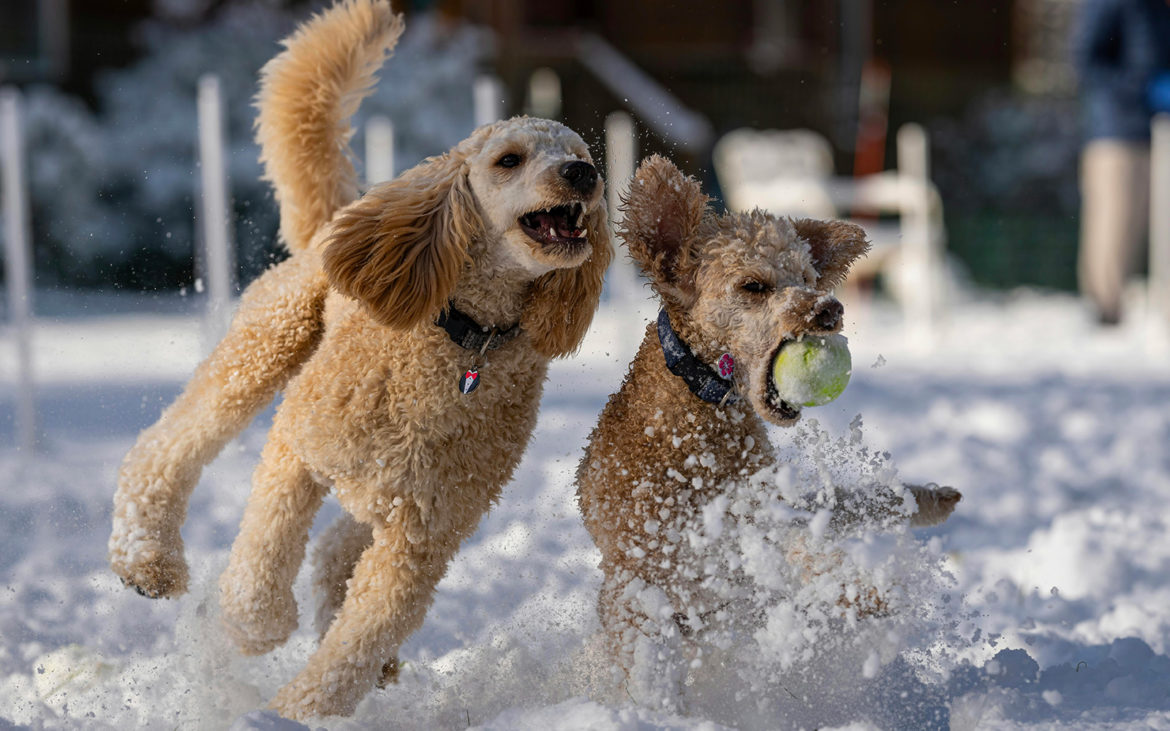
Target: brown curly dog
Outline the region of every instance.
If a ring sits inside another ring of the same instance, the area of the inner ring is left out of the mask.
[[[831,292],[868,247],[863,230],[848,222],[782,219],[756,211],[715,216],[696,182],[660,156],[643,161],[629,190],[621,236],[663,303],[658,323],[651,324],[619,392],[610,397],[577,471],[579,505],[587,528],[600,550],[604,580],[598,608],[608,647],[627,677],[634,664],[638,636],[687,635],[722,606],[701,587],[692,570],[709,558],[689,544],[684,533],[702,520],[702,512],[731,482],[744,479],[777,462],[764,424],[790,425],[800,418],[800,407],[781,400],[772,379],[772,359],[784,344],[807,335],[827,335],[841,330],[844,309]],[[961,497],[953,488],[908,488],[919,505],[911,521],[922,526],[943,521]],[[811,555],[796,545],[785,556],[815,574],[827,557]],[[852,600],[861,612],[880,611],[880,597],[863,595]],[[717,366],[729,356],[734,365],[721,378]],[[652,660],[643,669],[652,674],[668,671]]]

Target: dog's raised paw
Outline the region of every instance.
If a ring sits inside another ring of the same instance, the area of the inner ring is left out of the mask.
[[[380,677],[376,684],[378,688],[383,689],[398,682],[400,669],[397,657],[394,657],[383,664]]]
[[[110,550],[110,567],[120,579],[123,585],[148,598],[170,598],[186,593],[189,579],[188,568],[182,556],[182,549],[166,550],[156,541],[137,541],[133,551]]]
[[[951,487],[939,486],[932,483],[925,486],[908,486],[918,505],[918,509],[911,519],[911,526],[930,526],[942,523],[951,515],[962,498],[962,493]]]

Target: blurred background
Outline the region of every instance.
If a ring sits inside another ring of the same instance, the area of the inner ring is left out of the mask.
[[[1120,326],[1077,291],[1082,222],[1080,175],[1094,115],[1085,115],[1084,53],[1074,62],[1082,16],[1097,11],[1097,43],[1087,44],[1103,60],[1137,60],[1146,71],[1162,71],[1149,96],[1170,112],[1170,0],[393,0],[407,14],[407,31],[360,110],[352,149],[366,181],[384,179],[464,139],[479,121],[528,112],[558,118],[585,136],[612,189],[619,192],[636,159],[656,151],[671,157],[702,183],[718,207],[849,218],[863,223],[875,244],[841,294],[855,367],[850,388],[796,429],[771,431],[776,445],[839,442],[846,472],[881,455],[911,484],[934,481],[962,489],[964,498],[954,518],[920,535],[955,574],[955,590],[908,582],[906,596],[950,606],[958,623],[919,653],[916,639],[887,638],[897,668],[972,659],[948,683],[878,675],[832,648],[804,674],[811,704],[783,686],[794,718],[807,728],[859,721],[893,728],[934,728],[948,705],[953,728],[1170,728],[1170,157],[1130,177],[1127,190],[1113,158],[1108,175],[1084,176],[1119,199],[1162,176],[1147,236],[1146,214],[1108,204],[1112,241],[1134,234]],[[195,598],[152,604],[121,586],[105,563],[117,467],[138,433],[157,419],[214,344],[232,295],[283,254],[277,242],[276,207],[251,140],[258,69],[279,51],[279,40],[329,0],[0,0],[0,726],[111,728],[231,726],[299,668],[315,639],[306,628],[273,657],[239,660],[208,638],[215,636],[215,577],[224,563],[247,497],[246,485],[271,422],[271,408],[204,471],[183,535],[195,571]],[[562,672],[593,629],[597,554],[574,508],[574,469],[596,415],[617,387],[655,309],[623,255],[607,276],[608,288],[580,354],[553,363],[530,447],[502,501],[456,559],[425,625],[402,656],[415,667],[395,691],[372,699],[353,727],[384,728],[388,717],[418,728],[449,728],[500,715],[493,729],[583,718],[566,699]],[[1136,115],[1125,134],[1144,135],[1150,127],[1141,79],[1131,72],[1097,74],[1100,94]],[[604,716],[594,726],[689,727],[582,701]],[[1117,12],[1136,9],[1161,14],[1160,31],[1130,11],[1125,38],[1146,39],[1137,52],[1120,53]],[[1149,159],[1170,151],[1170,115],[1158,123],[1162,145],[1130,140]],[[201,130],[222,129],[222,145],[201,154]],[[231,254],[212,267],[206,245],[214,238]],[[1105,116],[1105,132],[1117,132],[1122,111]],[[326,505],[318,530],[340,509]]]
[[[501,113],[557,116],[583,134],[604,161],[606,116],[617,110],[631,115],[638,156],[663,151],[700,179],[717,201],[734,200],[747,172],[736,159],[766,158],[769,143],[811,177],[825,180],[821,204],[806,212],[865,217],[877,223],[898,218],[897,206],[867,206],[847,180],[899,168],[898,132],[907,123],[919,124],[930,153],[926,171],[943,228],[935,237],[957,275],[990,289],[1028,285],[1067,290],[1076,288],[1078,113],[1068,42],[1080,0],[986,0],[945,4],[927,0],[484,0],[409,0],[395,5],[408,15],[408,30],[375,95],[362,108],[354,150],[362,151],[364,118],[377,113],[393,120],[396,165],[399,170],[462,139],[474,125],[473,79],[488,72],[501,81]],[[251,129],[257,70],[278,51],[277,41],[322,3],[268,0],[0,0],[0,83],[22,88],[37,289],[113,288],[151,291],[176,291],[193,283],[198,201],[196,87],[203,73],[219,75],[225,112],[233,234],[241,287],[278,257],[274,201],[260,175]],[[715,153],[727,133],[742,130],[807,130],[816,134],[792,139],[751,140]],[[813,190],[785,195],[806,209]]]

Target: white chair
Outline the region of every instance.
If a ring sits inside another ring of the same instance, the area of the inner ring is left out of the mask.
[[[864,227],[872,243],[871,254],[853,267],[851,281],[868,280],[881,273],[893,297],[901,303],[907,317],[929,326],[935,321],[942,298],[941,265],[945,241],[941,198],[929,178],[928,140],[919,125],[906,125],[897,132],[898,169],[858,178],[834,176],[831,147],[825,138],[811,130],[736,130],[722,137],[714,148],[714,165],[729,209],[743,211],[757,208],[779,215],[820,218],[863,217],[854,221]],[[895,214],[895,221],[880,221],[877,216]]]

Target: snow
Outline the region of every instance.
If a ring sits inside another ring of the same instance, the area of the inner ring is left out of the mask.
[[[781,728],[1170,728],[1170,512],[1170,353],[1164,333],[1140,314],[1117,330],[1100,330],[1069,296],[1025,292],[959,301],[931,344],[909,338],[894,309],[880,302],[847,303],[847,331],[856,368],[847,391],[834,403],[807,411],[801,426],[771,434],[795,465],[731,487],[691,539],[751,577],[755,596],[771,596],[764,623],[752,636],[730,635],[692,668],[684,702],[672,711],[640,704],[611,686],[611,668],[599,645],[594,605],[602,576],[573,499],[573,474],[581,449],[608,394],[618,386],[653,305],[606,302],[581,356],[554,364],[531,446],[512,484],[452,565],[422,628],[403,648],[400,683],[369,695],[351,719],[320,719],[312,728],[658,729]],[[303,626],[285,646],[262,658],[239,657],[218,630],[215,578],[224,566],[271,411],[260,418],[204,472],[184,529],[193,591],[177,601],[151,601],[123,588],[104,563],[115,471],[135,436],[172,399],[207,346],[192,296],[140,302],[41,294],[34,343],[43,444],[35,456],[16,452],[11,404],[16,381],[13,338],[0,339],[0,658],[0,727],[299,729],[264,708],[266,700],[299,669],[314,646],[307,576],[296,585]],[[911,532],[866,529],[836,541],[838,564],[804,584],[778,569],[775,536],[805,530],[812,544],[833,537],[832,517],[849,505],[809,493],[809,485],[884,485],[896,479],[954,485],[965,494],[954,516],[941,526]],[[828,617],[843,586],[881,588],[895,611],[883,617]],[[737,525],[762,485],[781,491],[787,502]],[[328,501],[313,531],[317,532],[338,513]]]

